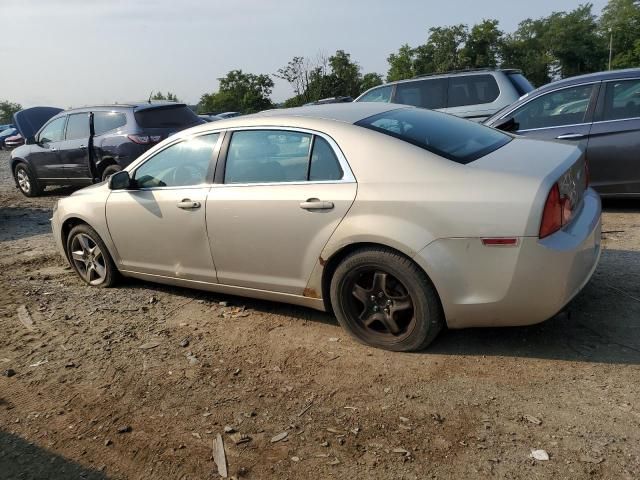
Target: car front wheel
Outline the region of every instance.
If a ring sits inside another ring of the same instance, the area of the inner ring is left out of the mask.
[[[74,269],[83,281],[92,286],[99,287],[109,287],[115,284],[118,273],[114,263],[105,245],[97,233],[89,226],[85,224],[81,224],[72,228],[67,238],[67,251],[69,260]]]
[[[14,176],[17,186],[24,195],[28,197],[34,197],[40,195],[44,189],[40,185],[28,166],[24,163],[18,163],[14,169]]]
[[[337,268],[331,281],[330,292],[332,306],[339,322],[352,336],[363,343],[376,347],[394,351],[414,351],[424,349],[437,335],[444,326],[444,317],[435,288],[424,272],[409,259],[391,250],[383,248],[370,248],[356,251],[347,256]]]

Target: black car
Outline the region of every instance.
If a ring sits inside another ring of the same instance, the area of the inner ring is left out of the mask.
[[[13,126],[9,126],[9,127],[2,129],[0,129],[0,150],[1,150],[5,147],[4,143],[5,139],[13,136],[17,134],[18,134],[18,130]]]
[[[640,197],[640,68],[603,72],[573,77],[548,84],[530,93],[486,120],[484,124],[500,129],[535,138],[573,142],[585,149],[589,168],[591,185],[603,196],[629,197]]]
[[[48,185],[86,185],[105,180],[112,174],[127,166],[146,150],[176,132],[204,122],[186,104],[147,104],[94,106],[63,111],[49,107],[36,107],[18,112],[13,116],[17,127],[27,144],[16,149],[11,153],[11,166],[17,186],[25,196],[37,196]]]

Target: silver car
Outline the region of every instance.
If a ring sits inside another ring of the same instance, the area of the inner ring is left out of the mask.
[[[392,104],[359,103],[326,105],[274,111],[207,124],[180,132],[153,148],[107,182],[86,188],[58,202],[52,221],[54,235],[60,251],[86,283],[98,287],[113,286],[119,274],[157,282],[296,304],[334,313],[342,326],[360,341],[395,351],[419,350],[428,345],[445,325],[451,328],[526,325],[546,320],[562,309],[590,278],[600,257],[600,199],[587,185],[583,152],[575,146],[520,138],[440,112]]]
[[[532,86],[519,70],[511,69],[475,69],[425,75],[406,80],[391,82],[368,90],[357,98],[355,102],[391,102],[438,110],[475,121],[482,121],[508,105],[516,101],[522,96],[533,90]]]

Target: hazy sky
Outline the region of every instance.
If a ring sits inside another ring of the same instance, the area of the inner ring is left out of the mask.
[[[524,17],[536,18],[557,11],[573,9],[583,2],[567,0],[420,0],[352,0],[282,0],[278,1],[234,0],[0,0],[1,38],[0,45],[0,98],[18,102],[24,106],[49,105],[65,107],[116,101],[121,102],[146,99],[151,90],[172,91],[182,100],[195,104],[202,93],[217,90],[217,79],[230,70],[238,68],[251,73],[273,73],[296,55],[315,57],[319,51],[329,55],[342,48],[359,62],[364,72],[375,71],[386,75],[386,57],[406,42],[413,46],[425,42],[428,27],[461,23],[473,24],[487,18],[497,18],[503,31],[513,31]],[[273,97],[278,102],[292,95],[289,85],[277,79]],[[606,4],[606,0],[592,0],[596,14]]]

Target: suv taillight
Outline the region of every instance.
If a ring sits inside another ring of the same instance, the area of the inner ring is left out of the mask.
[[[149,136],[147,135],[127,135],[128,138],[135,143],[140,144],[148,144],[150,140]]]

